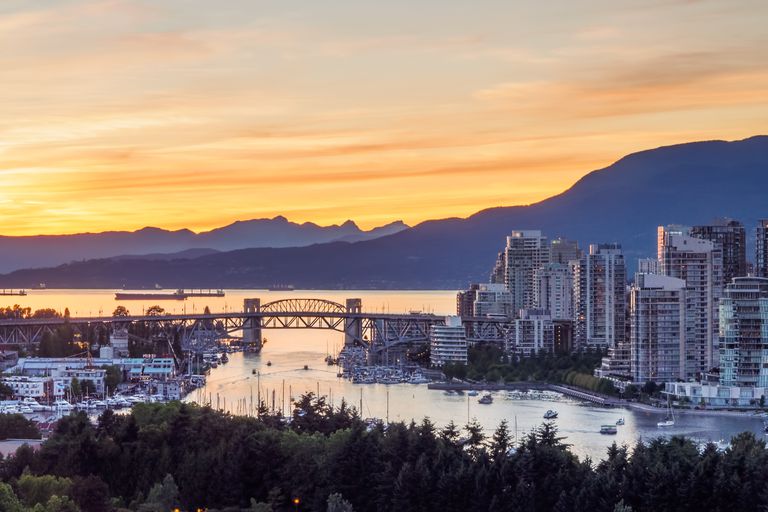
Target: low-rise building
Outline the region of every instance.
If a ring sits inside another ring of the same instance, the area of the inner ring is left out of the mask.
[[[430,333],[430,361],[433,366],[441,367],[449,363],[467,364],[467,349],[468,347],[465,328],[462,323],[461,318],[456,316],[447,316],[444,325],[437,324],[432,326]]]
[[[43,398],[52,394],[52,379],[47,377],[12,376],[2,377],[2,382],[11,388],[15,396],[21,398],[31,397],[34,398]]]
[[[717,408],[753,408],[758,407],[765,403],[766,387],[738,386],[725,386],[714,383],[682,382],[670,382],[665,384],[665,393],[674,400],[694,406]]]

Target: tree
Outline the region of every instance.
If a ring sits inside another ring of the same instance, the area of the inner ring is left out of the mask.
[[[24,512],[24,508],[14,493],[12,488],[8,484],[0,482],[0,511],[7,512]]]
[[[114,391],[117,387],[122,381],[122,372],[119,366],[113,365],[106,365],[101,367],[106,370],[105,381],[104,380],[105,385],[110,391]]]
[[[327,503],[327,512],[354,512],[353,506],[338,493],[334,493],[329,495]]]
[[[71,491],[72,497],[83,512],[102,512],[111,510],[109,488],[103,480],[97,476],[93,475],[79,478],[74,481]]]
[[[72,482],[69,478],[60,478],[50,475],[35,476],[25,472],[18,481],[17,488],[20,496],[24,504],[31,507],[37,504],[47,504],[53,496],[66,496],[69,494]]]
[[[118,305],[115,309],[112,314],[113,317],[126,317],[130,315],[130,313],[128,309],[124,306],[120,305]]]
[[[153,305],[148,308],[145,312],[146,317],[147,316],[160,316],[164,314],[165,312],[164,308],[158,305]]]
[[[3,382],[0,382],[0,398],[4,399],[8,399],[14,396],[14,392],[12,388],[7,384]]]
[[[146,502],[139,510],[142,512],[163,512],[171,510],[179,505],[179,489],[171,474],[167,474],[161,483],[155,484],[151,489],[148,494]]]
[[[82,391],[79,380],[76,377],[72,377],[70,385],[70,390],[71,396],[80,396],[82,393]]]

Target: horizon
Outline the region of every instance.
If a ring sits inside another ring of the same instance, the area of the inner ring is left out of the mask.
[[[531,2],[511,5],[493,0],[467,6],[430,1],[415,7],[399,0],[385,5],[292,3],[268,6],[236,1],[224,7],[171,0],[151,4],[135,0],[67,0],[35,3],[7,2],[0,8],[0,56],[4,63],[4,116],[0,124],[0,204],[5,236],[135,230],[145,226],[203,231],[244,219],[284,216],[297,223],[339,224],[350,218],[365,230],[400,219],[410,226],[431,219],[467,216],[488,208],[531,204],[560,193],[592,170],[604,168],[622,156],[655,147],[704,140],[738,140],[763,132],[768,106],[767,38],[760,20],[768,14],[767,4],[663,1],[650,4],[553,3],[556,17]]]

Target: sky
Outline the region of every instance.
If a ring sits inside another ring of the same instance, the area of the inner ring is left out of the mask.
[[[768,2],[759,1],[444,0],[326,1],[191,0],[1,0],[0,5],[0,235],[23,235],[130,229],[151,226],[205,230],[239,220],[285,215],[289,220],[327,225],[353,219],[364,229],[399,219],[411,224],[429,219],[468,215],[487,207],[528,204],[561,192],[591,170],[605,167],[630,152],[694,140],[739,139],[768,132]]]

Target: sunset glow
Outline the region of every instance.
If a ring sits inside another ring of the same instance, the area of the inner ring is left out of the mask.
[[[115,0],[5,0],[0,6],[0,216],[4,235],[136,229],[147,225],[204,230],[242,219],[284,215],[292,220],[331,224],[353,219],[366,228],[399,219],[411,224],[433,218],[465,216],[487,207],[531,203],[562,191],[585,174],[636,150],[695,140],[743,138],[766,132],[768,117],[768,3],[763,1],[533,2],[485,1],[289,2],[175,0],[153,1]]]

